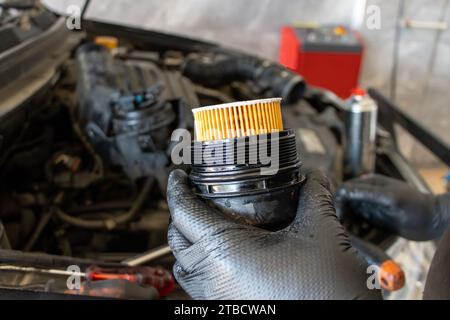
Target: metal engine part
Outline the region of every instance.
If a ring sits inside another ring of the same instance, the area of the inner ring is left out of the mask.
[[[90,43],[79,48],[76,55],[78,70],[78,93],[80,102],[79,113],[80,120],[96,150],[106,162],[121,166],[128,176],[133,179],[158,173],[160,169],[169,165],[170,145],[170,136],[173,128],[188,128],[192,126],[192,122],[188,106],[198,105],[197,98],[189,80],[176,71],[163,71],[155,64],[149,61],[123,60],[116,58],[104,47]]]
[[[366,93],[362,91],[354,94],[349,98],[343,106],[345,127],[344,142],[344,162],[343,166],[344,174],[344,178],[352,178],[361,176],[363,174],[373,173],[375,169],[375,141],[377,122],[377,105]]]

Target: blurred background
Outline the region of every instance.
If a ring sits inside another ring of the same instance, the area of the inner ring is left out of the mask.
[[[448,143],[450,143],[450,89],[450,32],[446,24],[450,22],[449,0],[343,0],[339,1],[329,0],[280,0],[276,1],[268,0],[249,1],[235,0],[193,0],[189,1],[175,0],[158,1],[154,0],[110,0],[106,1],[92,0],[86,15],[88,19],[107,21],[183,35],[215,42],[273,60],[277,61],[280,41],[280,30],[283,25],[295,25],[299,23],[337,24],[356,29],[361,35],[365,45],[362,68],[360,75],[360,85],[364,87],[375,87],[393,100],[409,114],[426,126]],[[428,179],[442,181],[445,170],[437,160],[405,134],[400,134],[400,144],[404,154],[426,174]],[[83,5],[84,0],[43,0],[45,4],[56,11],[66,12],[69,5]],[[367,28],[367,20],[371,16],[366,10],[373,5],[379,7],[380,19],[379,28]],[[418,26],[404,27],[404,19],[419,22]]]

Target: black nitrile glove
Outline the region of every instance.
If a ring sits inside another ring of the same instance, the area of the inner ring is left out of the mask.
[[[380,290],[369,290],[366,285],[366,264],[351,246],[343,228],[337,220],[326,178],[317,172],[309,174],[301,190],[297,216],[290,226],[280,231],[272,232],[235,221],[208,205],[196,196],[189,186],[187,176],[182,170],[176,170],[169,176],[168,191],[168,201],[172,219],[169,229],[169,243],[177,260],[174,269],[175,276],[181,286],[195,299],[354,299],[381,298]]]
[[[424,241],[439,238],[447,227],[450,216],[450,193],[438,196],[423,193],[402,181],[379,175],[374,175],[368,177],[349,180],[338,189],[335,196],[336,211],[340,218],[349,213],[363,218],[373,225],[411,240]]]
[[[450,275],[448,271],[450,266],[450,228],[447,228],[447,230],[442,237],[435,253],[428,273],[423,296],[424,300],[450,300]]]

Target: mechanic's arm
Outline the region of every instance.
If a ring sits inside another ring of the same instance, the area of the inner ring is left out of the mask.
[[[318,172],[309,174],[301,190],[297,215],[290,226],[280,231],[272,232],[232,220],[198,198],[190,188],[186,173],[177,169],[169,176],[168,191],[168,201],[172,220],[169,230],[169,243],[177,260],[173,271],[179,283],[193,298],[202,299],[354,299],[381,298],[380,290],[369,290],[366,285],[367,276],[365,263],[351,246],[346,233],[336,217],[327,180]]]
[[[426,282],[423,298],[426,299],[432,299],[434,300],[439,299],[450,300],[450,276],[449,272],[450,264],[450,226],[441,239],[432,261]]]
[[[440,238],[446,229],[450,219],[450,193],[437,196],[423,193],[402,181],[379,175],[375,175],[367,177],[349,180],[338,189],[335,196],[335,204],[338,215],[341,219],[345,214],[353,214],[363,218],[373,225],[384,229],[411,240],[425,241]]]

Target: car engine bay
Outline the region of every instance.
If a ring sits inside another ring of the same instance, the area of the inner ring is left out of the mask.
[[[341,107],[343,101],[323,89],[308,87],[300,76],[276,63],[200,41],[101,22],[85,21],[85,30],[71,33],[65,28],[63,19],[39,7],[22,13],[21,19],[40,16],[42,29],[29,38],[25,37],[16,45],[0,48],[1,74],[0,95],[3,101],[0,116],[0,264],[52,269],[65,268],[69,265],[84,267],[95,265],[117,268],[142,254],[163,248],[163,253],[144,261],[145,265],[171,270],[175,259],[167,249],[167,231],[169,216],[166,200],[167,179],[170,172],[179,167],[189,171],[189,166],[173,164],[170,157],[173,146],[172,132],[179,127],[194,132],[192,109],[199,106],[273,97],[283,97],[283,118],[285,126],[294,130],[297,137],[297,149],[304,173],[316,168],[328,175],[334,189],[344,181],[343,138],[346,124]],[[377,130],[376,172],[405,180],[414,181],[426,188],[404,159],[397,151],[392,131],[380,126]],[[0,287],[59,294],[72,292],[66,288],[65,276],[5,268],[0,270],[12,276],[0,278]],[[374,247],[383,254],[398,238],[363,221],[351,218],[343,222],[362,251]],[[119,297],[158,298],[187,298],[186,294],[179,288],[166,295],[133,292]],[[1,22],[0,37],[6,28],[15,35],[11,20]],[[24,79],[34,84],[33,89],[22,85]],[[49,60],[42,52],[53,53]],[[23,45],[35,40],[28,49]]]

